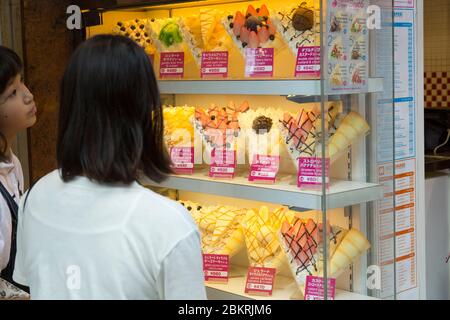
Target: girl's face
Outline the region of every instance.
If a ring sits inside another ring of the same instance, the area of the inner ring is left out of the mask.
[[[7,87],[5,91],[0,96],[0,130],[6,137],[14,135],[20,131],[28,128],[34,125],[36,121],[36,115],[37,111],[33,96],[29,90],[22,81],[20,73],[13,80]]]

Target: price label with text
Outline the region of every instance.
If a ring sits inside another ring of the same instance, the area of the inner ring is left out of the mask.
[[[245,75],[247,77],[273,77],[274,69],[274,48],[259,48],[255,49],[251,48],[245,48],[245,62],[246,60]]]
[[[313,47],[302,47],[298,48],[298,52],[295,73],[295,77],[303,77],[320,78],[320,46],[315,46]]]
[[[193,174],[194,170],[194,147],[174,147],[170,149],[170,154],[172,162],[173,163],[172,167],[177,174]]]
[[[307,275],[306,280],[304,300],[324,300],[324,294],[325,290],[324,287],[325,282],[322,277],[308,276]],[[327,295],[327,300],[334,300],[335,298],[336,279],[332,278],[328,278]]]
[[[203,254],[203,267],[205,279],[206,282],[227,283],[229,276],[229,256],[227,255]]]
[[[162,52],[160,58],[160,79],[169,78],[183,78],[184,74],[184,62],[185,58],[184,56],[184,52]]]
[[[318,157],[301,157],[297,160],[299,161],[298,169],[298,187],[312,187],[316,188],[321,186],[323,182],[322,175],[322,158]],[[330,178],[329,180],[329,175],[330,159],[326,157],[325,162],[325,180],[326,186],[328,189]]]
[[[250,168],[249,181],[253,182],[256,181],[264,182],[275,183],[277,174],[279,169],[280,160],[280,156],[274,156],[262,155],[256,154],[258,155],[254,155],[254,158]]]
[[[201,77],[204,78],[211,77],[226,78],[228,75],[228,51],[207,51],[202,53],[201,68]]]
[[[211,155],[211,164],[210,169],[209,176],[213,178],[234,178],[236,166],[236,150],[213,149]]]
[[[275,277],[276,273],[276,269],[272,268],[249,267],[247,275],[245,290],[245,294],[267,296],[271,296],[273,292]]]

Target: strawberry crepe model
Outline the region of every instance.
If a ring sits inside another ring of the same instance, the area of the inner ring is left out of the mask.
[[[318,156],[318,152],[317,148],[320,144],[321,118],[319,117],[320,113],[316,108],[309,109],[311,110],[302,109],[294,116],[289,113],[285,113],[281,122],[280,120],[280,129],[283,136],[292,160],[297,168],[298,166],[298,158],[303,157],[313,157]],[[328,111],[326,115],[326,120],[325,127],[329,136],[333,135],[336,129],[334,124],[339,113],[340,105],[336,103],[331,103],[328,107]]]
[[[323,236],[323,223],[316,223],[313,219],[303,220],[297,216],[291,225],[287,220],[282,224],[280,235],[281,243],[288,258],[291,269],[297,283],[303,292],[306,281],[307,275],[320,275],[324,261],[323,250],[325,243]],[[333,227],[327,224],[326,232],[329,245],[329,257],[333,254],[339,244],[343,239],[344,233],[342,229],[338,227]]]
[[[233,39],[234,42],[244,56],[245,56],[245,48],[266,48],[279,47],[281,42],[277,41],[276,32],[276,28],[272,22],[268,8],[264,5],[256,9],[251,5],[249,5],[246,12],[237,11],[234,16],[230,15],[223,19],[223,24]]]
[[[244,101],[238,108],[233,101],[226,107],[220,107],[214,104],[213,103],[209,109],[197,108],[195,114],[196,123],[195,127],[201,134],[208,147],[215,148],[233,149],[235,146],[236,139],[239,135],[240,129],[238,115],[249,110],[249,105],[247,101]]]

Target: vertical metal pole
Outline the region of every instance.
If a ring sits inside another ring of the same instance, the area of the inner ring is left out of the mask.
[[[322,222],[323,234],[322,238],[324,239],[323,246],[323,251],[324,263],[323,268],[324,290],[324,300],[328,300],[328,282],[327,269],[328,259],[327,236],[327,224],[326,209],[327,211],[326,194],[327,191],[326,186],[326,147],[325,143],[326,135],[325,118],[326,114],[325,109],[325,103],[324,99],[325,95],[325,81],[324,77],[325,73],[324,58],[325,51],[324,33],[324,25],[325,21],[324,10],[324,0],[321,0],[320,7],[320,37],[321,57],[320,61],[321,69],[321,78],[320,82],[321,88],[321,115],[322,119],[321,124],[321,153],[322,157],[321,161],[322,179],[322,201],[321,205],[322,209]]]

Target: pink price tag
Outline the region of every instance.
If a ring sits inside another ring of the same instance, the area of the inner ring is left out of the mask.
[[[211,164],[210,169],[209,176],[213,178],[234,178],[236,166],[236,152],[237,151],[233,150],[213,149],[211,156]]]
[[[227,255],[203,254],[203,267],[205,279],[206,282],[224,283],[228,283],[229,273],[229,256]]]
[[[228,51],[208,51],[202,53],[201,68],[201,78],[215,77],[222,78],[227,78],[228,74]]]
[[[256,181],[265,182],[275,183],[277,174],[279,169],[280,161],[280,157],[278,156],[258,155],[254,155],[254,158],[250,168],[250,172],[248,180],[252,182]]]
[[[310,187],[317,188],[322,185],[322,158],[318,157],[300,157],[298,161],[299,161],[298,180],[298,187]],[[329,173],[330,161],[328,157],[325,161],[325,179],[326,187],[329,188]]]
[[[324,280],[322,277],[308,276],[306,278],[306,282],[304,300],[324,300]],[[328,278],[327,297],[328,300],[335,300],[336,279],[332,278]]]
[[[275,277],[276,273],[276,269],[272,268],[249,267],[247,275],[245,290],[246,294],[254,295],[267,296],[271,296],[273,292]]]
[[[175,147],[170,149],[170,156],[173,164],[172,167],[177,174],[194,174],[194,147]]]
[[[320,46],[314,46],[312,47],[302,47],[298,48],[298,52],[295,73],[295,77],[309,77],[320,78]]]
[[[245,61],[246,59],[245,75],[247,77],[273,77],[274,69],[274,48],[259,48],[255,49],[251,48],[245,48]]]
[[[184,52],[162,52],[160,58],[160,78],[183,78],[184,74]]]

